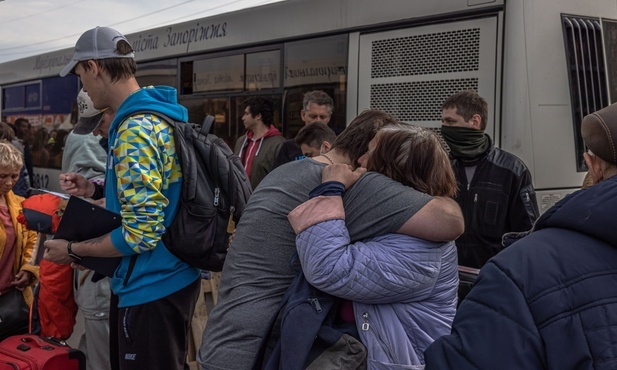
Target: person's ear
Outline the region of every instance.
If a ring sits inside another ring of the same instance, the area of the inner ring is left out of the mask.
[[[595,155],[591,155],[585,151],[584,155],[584,159],[587,165],[593,184],[596,184],[603,180],[604,172],[602,166],[602,160]]]
[[[85,72],[88,73],[93,73],[94,75],[98,75],[101,71],[101,70],[98,64],[93,60],[88,60],[87,62],[89,69]]]
[[[478,114],[474,114],[471,119],[470,121],[474,128],[478,130],[481,130],[482,124],[482,117]]]
[[[331,149],[331,144],[327,141],[323,141],[321,146],[320,149],[320,153],[328,153]]]

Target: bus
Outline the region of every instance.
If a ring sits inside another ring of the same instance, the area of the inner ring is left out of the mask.
[[[531,171],[540,209],[544,211],[564,196],[580,187],[586,172],[580,128],[582,117],[617,100],[617,73],[612,63],[617,55],[617,5],[616,1],[538,0],[289,0],[162,27],[126,35],[135,50],[140,85],[169,85],[178,89],[179,101],[188,109],[190,121],[200,122],[208,113],[216,118],[214,132],[231,146],[243,132],[241,117],[243,112],[242,100],[260,94],[276,103],[275,125],[290,139],[302,126],[300,115],[302,96],[307,91],[318,89],[326,92],[334,99],[335,109],[330,125],[338,133],[360,112],[369,108],[384,110],[402,121],[440,131],[441,103],[450,95],[463,89],[474,89],[489,102],[489,117],[486,131],[497,146],[520,157]],[[79,89],[79,81],[74,75],[62,79],[57,75],[73,55],[72,47],[0,64],[1,116],[9,122],[25,116],[40,133],[68,130],[75,120],[74,101]],[[36,163],[36,186],[54,189],[59,169],[52,163]]]

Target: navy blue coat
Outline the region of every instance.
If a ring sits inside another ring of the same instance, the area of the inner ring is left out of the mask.
[[[474,287],[459,308],[453,323],[452,333],[435,341],[425,352],[426,369],[617,369],[617,175],[587,189],[576,192],[565,198],[548,211],[538,220],[532,233],[513,244],[488,262],[482,270]]]

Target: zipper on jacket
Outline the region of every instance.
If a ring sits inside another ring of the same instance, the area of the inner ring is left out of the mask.
[[[368,321],[368,312],[364,312],[362,316],[363,318],[363,322],[361,326],[361,330],[364,331],[368,331],[370,327],[370,325]]]
[[[133,270],[135,266],[138,255],[137,254],[133,254],[135,255],[132,255],[130,260],[126,276],[125,277],[123,282],[123,286],[127,286],[129,280],[132,274]]]
[[[218,188],[215,188],[214,201],[214,206],[218,206],[219,204],[219,202],[220,188],[216,187]]]
[[[322,312],[322,308],[317,298],[307,298],[308,301],[316,312],[318,313]]]

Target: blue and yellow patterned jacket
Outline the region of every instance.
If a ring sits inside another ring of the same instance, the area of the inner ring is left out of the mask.
[[[111,233],[112,244],[125,256],[112,277],[112,289],[119,297],[119,307],[127,307],[154,301],[172,294],[187,286],[198,278],[200,271],[183,262],[169,252],[161,240],[165,227],[171,224],[176,211],[181,191],[182,175],[176,155],[172,127],[156,116],[157,112],[179,121],[186,121],[188,116],[185,108],[177,103],[177,92],[173,88],[161,86],[149,86],[134,92],[119,107],[109,131],[109,154],[107,160],[105,193],[107,208],[121,214],[122,226]],[[131,258],[135,254],[139,255],[128,280],[126,277]],[[141,111],[150,111],[154,114],[132,114]]]

